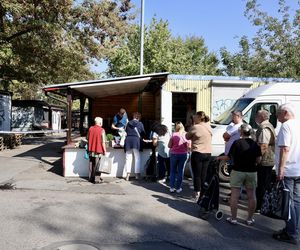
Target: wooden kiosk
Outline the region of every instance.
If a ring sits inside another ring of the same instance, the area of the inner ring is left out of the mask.
[[[63,176],[68,177],[74,176],[83,177],[88,177],[88,161],[84,157],[85,149],[76,146],[80,140],[86,136],[83,125],[84,119],[84,107],[87,99],[88,103],[88,128],[92,125],[96,116],[103,117],[103,126],[107,133],[109,133],[113,116],[118,112],[121,107],[125,108],[130,120],[132,112],[139,111],[142,115],[142,119],[146,132],[149,132],[151,124],[155,121],[163,122],[162,111],[163,110],[162,85],[167,81],[168,73],[157,73],[153,74],[107,79],[68,83],[47,86],[43,88],[44,93],[49,97],[66,104],[67,110],[67,145],[63,147]],[[125,176],[124,170],[125,156],[124,150],[121,148],[108,147],[107,151],[108,155],[113,158],[113,168],[111,174],[106,176],[117,177]],[[72,131],[72,104],[75,99],[80,99],[80,137],[75,137]],[[151,150],[146,148],[141,155],[142,167],[148,159]],[[166,125],[171,128],[171,123]]]

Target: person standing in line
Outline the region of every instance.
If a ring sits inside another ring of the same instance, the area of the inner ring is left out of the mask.
[[[133,114],[133,119],[128,122],[126,127],[126,131],[127,135],[125,141],[124,149],[126,157],[125,160],[125,166],[124,166],[126,173],[126,180],[128,181],[130,176],[133,157],[134,156],[135,178],[138,179],[140,178],[141,170],[140,151],[142,150],[142,146],[141,142],[144,136],[145,136],[145,132],[144,127],[142,122],[140,122],[141,117],[141,113],[135,112]]]
[[[92,183],[100,182],[97,180],[96,182],[96,166],[102,155],[105,155],[106,151],[106,147],[105,143],[106,139],[105,131],[102,127],[103,119],[100,117],[96,117],[95,120],[95,125],[90,127],[89,129],[88,136],[88,143],[89,161],[90,159],[89,166],[89,181]],[[101,172],[99,176],[101,182]]]
[[[258,125],[258,128],[256,132],[256,141],[261,149],[262,155],[262,159],[257,169],[257,187],[256,191],[257,203],[256,212],[260,211],[263,199],[265,192],[270,186],[272,179],[272,170],[275,164],[275,156],[274,152],[275,148],[275,142],[276,134],[273,125],[269,121],[269,112],[265,110],[259,110],[256,115],[255,120]]]
[[[191,164],[194,178],[193,177],[195,196],[196,203],[202,194],[201,191],[205,191],[203,189],[206,178],[208,165],[209,165],[209,161],[211,156],[212,148],[211,142],[212,140],[212,130],[209,121],[209,117],[203,111],[199,111],[193,116],[194,123],[189,132],[186,133],[186,139],[191,140],[192,148],[191,160]]]
[[[225,142],[225,149],[224,156],[220,156],[219,155],[218,160],[222,160],[229,159],[229,165],[228,163],[230,170],[228,171],[231,171],[232,163],[228,157],[229,151],[234,141],[240,138],[240,134],[239,129],[240,127],[243,123],[243,119],[242,112],[238,110],[234,110],[231,114],[232,116],[232,122],[227,126],[226,131],[223,135],[223,138]],[[227,197],[223,199],[224,202],[228,202],[230,196],[230,192]]]
[[[170,133],[168,130],[167,126],[166,126],[162,124],[158,124],[154,129],[152,136],[152,142],[153,144],[157,149],[158,158],[157,156],[158,166],[158,178],[159,182],[166,182],[170,175],[170,161],[168,143],[170,139]]]
[[[246,222],[246,224],[250,226],[254,224],[254,220],[253,215],[255,211],[256,205],[256,201],[255,192],[257,180],[257,165],[261,159],[261,152],[260,148],[256,142],[251,138],[252,133],[252,129],[250,125],[246,124],[242,124],[239,129],[241,137],[240,139],[234,141],[231,147],[227,156],[224,156],[228,159],[232,159],[233,161],[232,169],[230,178],[231,194],[230,199],[231,217],[226,218],[228,222],[235,225],[237,224],[237,208],[240,192],[241,187],[245,186],[247,194],[248,200],[248,216]]]
[[[180,122],[176,122],[175,125],[175,131],[169,141],[168,146],[170,149],[170,164],[171,169],[170,174],[170,191],[171,193],[175,192],[180,193],[182,190],[182,184],[184,169],[187,159],[188,153],[190,146],[190,141],[185,138],[185,134],[186,134],[183,124]]]
[[[232,122],[227,126],[226,131],[223,135],[223,138],[225,142],[225,150],[224,154],[227,155],[228,155],[230,148],[234,141],[240,138],[240,135],[239,128],[243,123],[243,119],[242,112],[238,110],[234,110],[231,114],[232,114]]]
[[[277,116],[278,121],[282,123],[277,139],[275,147],[275,154],[276,170],[277,180],[283,180],[286,188],[290,190],[290,197],[291,201],[290,206],[290,213],[291,217],[290,220],[286,221],[286,226],[281,230],[273,234],[273,238],[277,240],[282,241],[296,245],[299,244],[299,232],[300,210],[300,129],[300,123],[298,119],[295,119],[295,107],[290,103],[279,105]]]

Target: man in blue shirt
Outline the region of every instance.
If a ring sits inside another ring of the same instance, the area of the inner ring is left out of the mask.
[[[120,108],[120,110],[113,118],[112,129],[116,130],[120,130],[124,129],[128,121],[128,117],[125,109],[124,108]]]
[[[113,122],[111,127],[115,132],[115,137],[116,143],[122,146],[123,146],[126,134],[125,131],[126,124],[128,123],[128,117],[125,109],[124,108],[120,108],[119,112],[113,117]]]

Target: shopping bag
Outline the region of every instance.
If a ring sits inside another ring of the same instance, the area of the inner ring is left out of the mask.
[[[112,163],[113,165],[113,159],[106,156],[101,156],[101,157],[97,164],[96,168],[97,172],[99,172],[109,174],[111,173]]]
[[[88,144],[85,145],[84,159],[90,160],[89,159],[89,155],[88,148]]]
[[[286,221],[290,219],[290,192],[286,187],[285,189],[284,181],[280,181],[278,182],[273,184],[271,188],[267,190],[263,198],[263,200],[261,208],[260,213],[265,216],[276,219],[286,220]]]

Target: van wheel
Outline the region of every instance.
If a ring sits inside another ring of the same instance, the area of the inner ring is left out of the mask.
[[[219,179],[224,182],[229,182],[229,176],[228,161],[222,160],[219,163],[218,171],[219,175]]]

